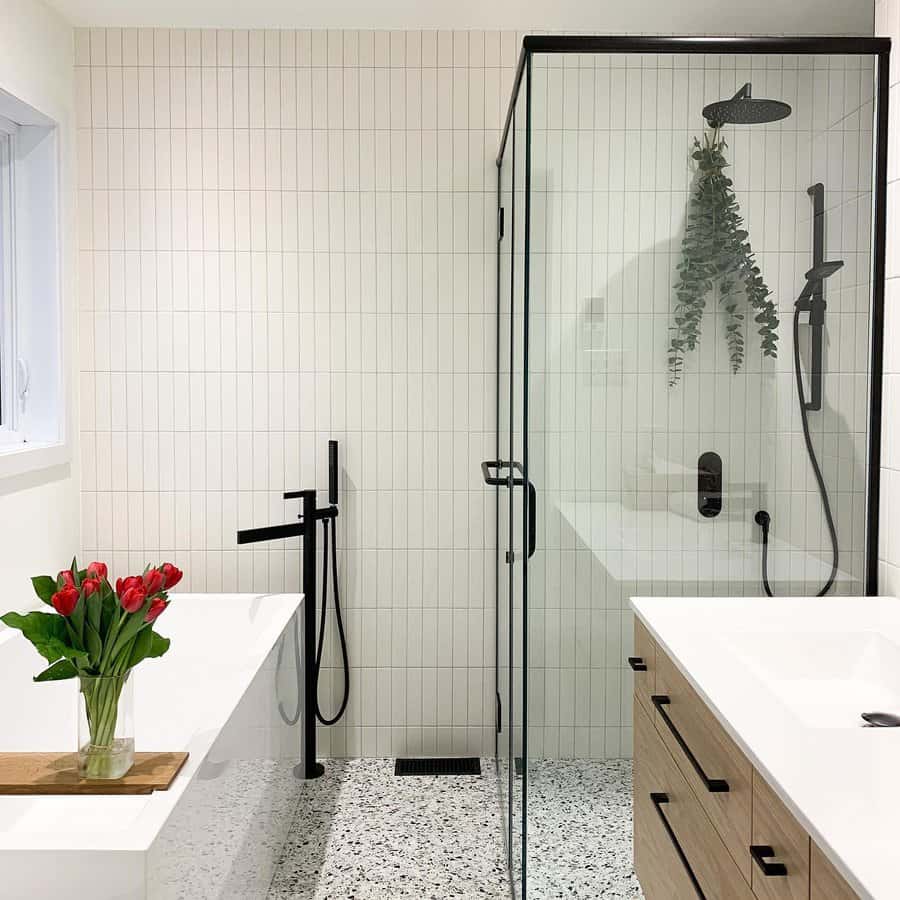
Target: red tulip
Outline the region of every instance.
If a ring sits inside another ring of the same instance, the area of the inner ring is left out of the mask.
[[[169,590],[179,583],[183,576],[183,572],[171,563],[166,562],[161,565],[161,570],[165,580],[165,589]]]
[[[87,576],[101,581],[107,578],[108,574],[108,569],[106,563],[94,561],[87,568]]]
[[[79,591],[72,585],[66,585],[53,595],[51,599],[51,603],[59,614],[65,617],[71,616],[77,605],[79,600]]]
[[[143,588],[143,579],[139,576],[129,576],[124,579],[118,578],[116,584],[116,592],[120,598],[131,588],[139,586]]]
[[[100,579],[88,577],[83,581],[81,587],[86,598],[91,596],[96,592],[100,590],[101,584]]]
[[[136,613],[142,608],[146,600],[146,592],[142,584],[138,584],[128,588],[120,595],[120,602],[123,609],[129,613]]]
[[[161,597],[155,597],[152,601],[148,611],[145,617],[145,622],[149,623],[153,623],[166,608],[169,603]]]
[[[143,585],[148,595],[153,595],[158,593],[162,590],[164,583],[164,577],[162,572],[156,568],[151,568],[143,575]]]
[[[65,586],[75,587],[75,581],[73,572],[70,570],[64,570],[59,572],[58,577],[58,581],[60,578]]]

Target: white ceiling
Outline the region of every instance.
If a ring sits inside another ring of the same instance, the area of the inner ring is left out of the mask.
[[[572,31],[668,33],[872,34],[875,0],[643,0],[415,0],[45,0],[75,25],[264,28],[503,28],[515,30],[547,29]]]

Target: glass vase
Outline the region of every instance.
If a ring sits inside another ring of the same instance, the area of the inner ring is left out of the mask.
[[[134,750],[133,679],[130,670],[124,674],[92,677],[82,675],[79,679],[78,768],[80,777],[86,779],[117,779],[125,775],[133,765]]]

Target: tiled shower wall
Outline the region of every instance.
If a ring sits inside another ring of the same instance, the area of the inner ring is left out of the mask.
[[[339,536],[342,597],[352,666],[350,706],[343,724],[321,731],[325,754],[493,753],[493,499],[481,482],[478,462],[492,455],[495,422],[494,157],[519,43],[516,34],[495,32],[201,31],[103,29],[76,32],[80,234],[79,254],[83,539],[86,556],[108,558],[119,572],[164,556],[186,569],[186,588],[197,591],[297,591],[300,577],[297,541],[236,549],[236,529],[288,521],[299,511],[281,492],[316,485],[326,503],[326,441],[338,438],[342,461]],[[320,693],[326,715],[339,705],[341,678],[333,624]]]
[[[772,514],[770,577],[777,594],[817,591],[829,574],[831,555],[822,507],[805,451],[794,383],[791,328],[792,311],[812,262],[811,201],[805,189],[818,180],[826,186],[826,259],[843,259],[846,265],[825,286],[828,305],[823,410],[808,416],[835,514],[841,558],[837,592],[861,593],[865,539],[865,472],[868,393],[873,63],[868,57],[537,56],[534,65],[530,414],[530,476],[539,489],[539,542],[529,578],[529,756],[625,756],[631,753],[631,675],[624,662],[632,641],[631,595],[760,595],[761,544],[753,513],[763,507]],[[668,387],[667,352],[673,297],[693,170],[690,152],[694,135],[703,136],[703,105],[731,95],[747,81],[756,97],[784,99],[794,110],[784,122],[723,130],[737,194],[759,265],[780,311],[779,359],[762,360],[755,328],[747,336],[745,364],[733,376],[713,299],[708,302],[700,348],[687,362],[680,385]],[[697,459],[707,449],[722,457],[725,496],[721,515],[706,520],[697,511]],[[808,329],[800,328],[804,362]]]

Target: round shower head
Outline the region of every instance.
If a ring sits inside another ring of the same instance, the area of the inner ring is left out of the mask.
[[[781,101],[751,98],[751,85],[747,82],[731,99],[714,102],[704,107],[703,114],[711,127],[717,128],[727,124],[743,124],[747,125],[771,123],[788,117],[792,111],[790,105]]]
[[[791,114],[791,106],[781,101],[751,98],[744,99],[719,101],[706,106],[703,111],[704,116],[712,127],[720,127],[726,124],[737,124],[748,125],[770,123],[786,118]]]
[[[815,266],[804,275],[808,282],[824,280],[837,272],[845,263],[841,260],[834,260],[836,261],[822,262]]]

